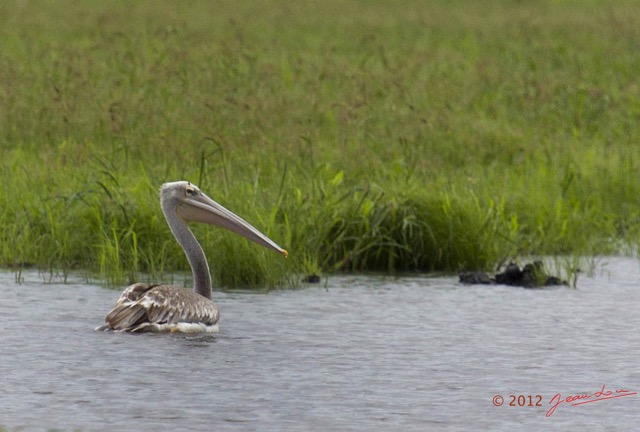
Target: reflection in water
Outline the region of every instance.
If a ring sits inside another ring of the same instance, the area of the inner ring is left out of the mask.
[[[0,425],[18,430],[138,430],[179,429],[200,430],[426,430],[511,430],[515,427],[557,429],[616,423],[618,430],[633,430],[638,423],[638,396],[574,406],[564,403],[548,418],[544,417],[554,396],[595,392],[603,386],[639,391],[640,375],[637,370],[640,293],[640,273],[637,260],[611,259],[605,273],[580,279],[578,289],[527,290],[498,286],[462,286],[455,278],[333,277],[325,286],[266,294],[215,293],[221,309],[220,333],[214,335],[150,334],[133,335],[92,331],[119,293],[84,284],[42,284],[35,273],[24,273],[25,285],[15,285],[13,273],[0,273],[0,347]],[[518,395],[542,396],[542,406],[518,406]],[[501,396],[505,405],[495,406],[494,397]],[[513,394],[516,406],[509,406]]]
[[[210,345],[216,343],[218,335],[208,333],[204,334],[175,334],[175,332],[172,336],[179,340],[187,347],[210,347]]]

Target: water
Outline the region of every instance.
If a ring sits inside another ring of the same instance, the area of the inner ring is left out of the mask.
[[[326,285],[267,294],[215,293],[223,314],[219,335],[136,335],[93,332],[120,293],[87,284],[45,284],[36,273],[27,273],[24,285],[15,285],[13,273],[0,273],[0,424],[11,430],[153,431],[162,430],[321,430],[564,430],[568,428],[638,430],[640,421],[640,394],[579,405],[561,404],[549,418],[545,416],[554,395],[593,394],[605,385],[605,390],[639,391],[640,268],[637,259],[610,259],[602,272],[579,280],[578,289],[562,288],[535,290],[496,286],[460,286],[455,277],[332,277]],[[541,406],[508,406],[511,395],[541,396]],[[491,403],[495,395],[502,395],[506,404],[498,407]]]

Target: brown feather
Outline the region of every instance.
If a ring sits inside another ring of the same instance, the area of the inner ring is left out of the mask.
[[[154,324],[200,323],[210,326],[215,325],[219,318],[218,309],[212,301],[198,294],[191,290],[176,286],[162,285],[153,285],[138,283],[127,288],[122,294],[118,300],[115,307],[110,311],[105,319],[106,324],[103,328],[127,332],[143,331]]]

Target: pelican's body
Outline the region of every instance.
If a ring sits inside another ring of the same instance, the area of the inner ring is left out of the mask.
[[[171,285],[157,285],[138,283],[131,285],[121,294],[114,308],[106,315],[105,324],[97,329],[133,332],[147,331],[160,332],[218,332],[219,308],[211,299],[211,279],[207,262],[203,250],[186,224],[191,221],[217,225],[228,229],[266,247],[278,251],[287,257],[287,252],[245,221],[208,197],[195,186],[185,181],[164,184],[161,188],[161,204],[164,215],[174,236],[185,252],[192,269],[194,286],[193,290]]]
[[[142,283],[137,283],[130,286],[124,291],[116,302],[116,306],[105,318],[105,325],[98,329],[103,330],[109,329],[119,331],[138,332],[142,331],[161,332],[169,331],[190,333],[195,332],[218,332],[219,308],[211,299],[206,298],[192,290],[173,285],[157,285]]]

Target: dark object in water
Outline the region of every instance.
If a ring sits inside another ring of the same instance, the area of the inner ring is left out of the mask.
[[[484,272],[475,271],[461,272],[459,276],[460,283],[471,284],[499,284],[529,288],[535,288],[545,286],[564,285],[568,285],[568,283],[555,276],[550,276],[545,273],[542,262],[538,260],[531,263],[526,264],[523,269],[513,262],[508,265],[502,273],[497,273],[493,279]]]
[[[306,276],[302,279],[302,282],[307,283],[319,283],[321,279],[320,276],[314,273],[315,274],[310,274]]]
[[[460,272],[459,277],[461,283],[470,284],[495,284],[495,280],[489,277],[486,273],[478,271],[469,271],[465,272]]]

